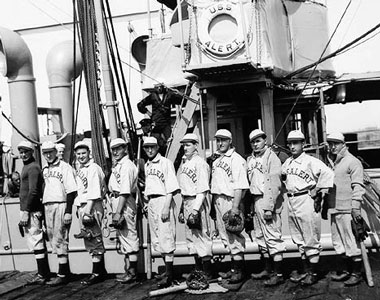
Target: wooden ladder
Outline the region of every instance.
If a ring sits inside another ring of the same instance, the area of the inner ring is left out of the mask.
[[[168,142],[166,153],[166,157],[172,161],[175,161],[181,146],[180,142],[183,137],[187,132],[189,126],[196,110],[199,105],[199,101],[200,93],[199,89],[194,85],[192,85],[191,90],[190,96],[184,97],[188,100],[183,111],[180,118],[176,120],[176,121],[173,127],[172,132],[171,138]]]

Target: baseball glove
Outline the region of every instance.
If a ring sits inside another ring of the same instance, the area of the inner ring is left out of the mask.
[[[82,223],[84,227],[92,227],[95,223],[96,222],[93,216],[94,215],[88,214],[87,213],[85,214],[84,215],[82,219]]]
[[[363,241],[368,237],[368,233],[370,230],[369,226],[368,225],[362,217],[357,217],[356,219],[352,219],[351,222],[352,230],[355,237],[358,242]]]
[[[126,221],[123,215],[115,213],[114,213],[112,218],[112,222],[109,226],[119,230],[123,228],[126,223]]]
[[[225,225],[226,229],[228,232],[238,234],[242,232],[244,228],[244,216],[242,212],[240,210],[238,214],[236,214],[232,213],[231,209],[224,214],[222,218]]]
[[[187,276],[186,283],[189,289],[196,290],[203,290],[208,288],[209,286],[209,284],[206,276],[204,272],[199,270],[194,270],[188,277]]]
[[[192,213],[189,215],[186,223],[189,228],[192,229],[196,229],[200,230],[202,229],[201,222],[201,216],[199,212],[195,214]]]

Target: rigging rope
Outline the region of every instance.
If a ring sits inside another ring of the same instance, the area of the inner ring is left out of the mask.
[[[97,55],[99,51],[97,48],[98,42],[97,37],[97,30],[95,20],[95,13],[94,2],[92,0],[88,1],[77,1],[79,23],[83,47],[82,48],[82,56],[84,64],[84,71],[87,88],[88,101],[90,110],[90,115],[92,134],[91,132],[92,142],[92,153],[95,162],[101,166],[107,175],[109,172],[103,148],[102,132],[106,136],[103,130],[103,123],[102,121],[103,113],[101,109],[101,102],[98,82],[99,78],[97,73],[98,69],[98,59]]]

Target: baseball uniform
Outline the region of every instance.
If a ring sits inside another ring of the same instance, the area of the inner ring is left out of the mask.
[[[109,190],[115,194],[116,196],[121,194],[128,195],[127,200],[121,213],[126,221],[122,228],[117,230],[119,233],[118,238],[121,244],[121,250],[123,254],[133,253],[139,251],[139,239],[137,234],[136,221],[137,210],[135,198],[137,187],[137,168],[127,156],[124,156],[112,169],[112,173],[109,182]],[[114,213],[116,212],[119,201],[119,197],[112,197],[112,208]]]
[[[90,159],[87,163],[83,165],[76,170],[76,178],[78,186],[78,195],[74,203],[78,208],[79,219],[82,227],[82,230],[90,234],[84,238],[85,249],[93,256],[100,256],[104,254],[105,250],[102,235],[102,231],[101,229],[104,212],[104,210],[102,201],[105,190],[105,176],[101,167]],[[88,227],[83,226],[83,219],[88,201],[94,201],[91,215],[92,214],[96,221],[92,226]]]
[[[77,191],[77,187],[74,175],[74,172],[71,166],[63,161],[57,158],[53,163],[48,165],[43,168],[43,176],[45,183],[43,201],[45,212],[45,216],[48,236],[52,246],[52,252],[57,254],[58,256],[63,255],[68,256],[69,232],[70,226],[64,225],[64,217],[66,210],[66,196],[71,193]]]
[[[333,172],[320,160],[304,153],[303,153],[296,158],[290,157],[284,162],[282,169],[282,176],[285,177],[285,185],[288,193],[289,227],[293,242],[296,243],[301,254],[305,254],[308,257],[315,255],[319,255],[322,249],[320,241],[321,227],[321,214],[314,211],[314,200],[311,196],[311,191],[333,187]]]
[[[193,210],[198,211],[201,217],[201,230],[197,229],[191,229],[187,226],[185,227],[185,231],[187,246],[191,255],[196,254],[200,257],[212,256],[212,246],[210,222],[211,221],[209,216],[210,204],[208,200],[209,182],[209,166],[196,152],[189,158],[183,157],[183,163],[179,173],[179,183],[184,203],[184,217],[186,221]],[[197,194],[202,194],[204,199],[197,198]]]
[[[180,190],[174,169],[173,163],[169,160],[158,153],[152,161],[147,161],[145,165],[145,196],[149,199],[148,208],[148,217],[151,236],[151,240],[154,250],[162,254],[175,252],[175,230],[174,201],[172,201],[170,208],[169,219],[166,223],[161,220],[161,213],[163,209],[167,194],[173,194]]]
[[[249,189],[249,184],[247,179],[246,162],[233,148],[228,150],[225,154],[220,156],[213,162],[212,167],[211,192],[215,196],[216,219],[217,225],[222,241],[229,249],[232,255],[243,253],[245,249],[245,238],[240,234],[231,233],[226,230],[223,220],[223,215],[232,208],[234,196],[234,190],[244,190]]]
[[[270,148],[265,147],[262,152],[257,154],[253,153],[247,160],[247,167],[248,179],[250,183],[250,191],[254,198],[255,215],[253,219],[255,231],[256,240],[262,253],[268,253],[272,256],[285,251],[285,245],[282,239],[282,228],[281,215],[283,200],[281,193],[281,162],[275,153]],[[272,211],[272,218],[271,222],[267,222],[264,218],[264,211]]]

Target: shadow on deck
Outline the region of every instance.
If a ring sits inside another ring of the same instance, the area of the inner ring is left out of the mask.
[[[322,256],[320,267],[320,282],[310,287],[306,287],[290,282],[288,278],[291,271],[299,267],[299,258],[285,258],[284,263],[284,274],[287,279],[284,285],[270,288],[264,287],[262,281],[247,280],[238,291],[232,291],[222,294],[214,294],[192,295],[182,292],[153,298],[165,300],[227,300],[242,299],[288,300],[292,299],[325,300],[335,300],[339,299],[350,300],[365,300],[380,299],[380,252],[371,252],[369,256],[375,287],[369,288],[364,281],[357,286],[346,288],[342,283],[330,281],[329,271],[335,269],[335,256]],[[105,281],[91,286],[82,286],[79,281],[88,275],[82,274],[72,276],[72,281],[67,285],[55,287],[41,286],[25,286],[26,280],[32,276],[31,272],[8,271],[0,273],[0,299],[5,300],[17,299],[34,300],[71,300],[88,299],[111,300],[123,299],[136,300],[148,299],[148,292],[156,288],[155,280],[144,280],[127,286],[116,282],[114,274],[109,274]],[[247,261],[247,273],[255,272],[260,269],[259,261]],[[216,265],[217,271],[228,269],[228,262]],[[188,271],[189,266],[176,267],[177,271]]]

